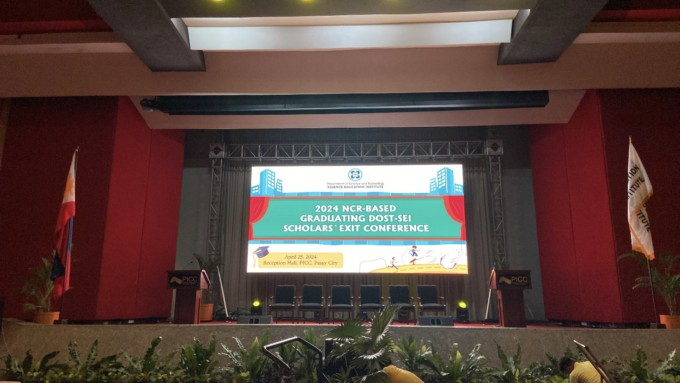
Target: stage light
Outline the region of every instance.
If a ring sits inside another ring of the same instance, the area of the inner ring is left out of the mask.
[[[463,300],[461,300],[457,303],[456,310],[456,320],[459,322],[465,323],[469,321],[469,311],[467,307],[467,303]]]
[[[260,300],[256,298],[257,299],[254,299],[251,305],[251,315],[263,315],[263,312]]]

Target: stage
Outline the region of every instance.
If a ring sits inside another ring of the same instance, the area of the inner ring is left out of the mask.
[[[198,324],[146,323],[132,323],[66,324],[42,325],[7,318],[3,321],[1,357],[9,353],[21,359],[29,349],[36,358],[53,351],[60,351],[59,358],[67,358],[69,341],[76,341],[81,354],[87,354],[94,341],[98,339],[99,357],[124,352],[134,356],[142,356],[154,338],[161,336],[160,353],[165,354],[178,350],[182,345],[192,343],[195,338],[206,344],[214,335],[217,339],[219,352],[222,344],[231,349],[236,349],[235,336],[248,346],[255,337],[260,337],[268,331],[270,343],[296,336],[303,336],[304,329],[311,328],[320,339],[338,323],[318,323],[310,321],[302,323],[281,322],[270,324],[239,324],[233,321],[226,322],[204,322]],[[647,354],[650,367],[655,367],[657,363],[680,345],[680,330],[640,328],[579,327],[548,323],[529,323],[526,328],[499,327],[496,323],[455,323],[451,326],[424,326],[411,323],[394,323],[389,330],[394,340],[411,336],[418,341],[427,340],[442,355],[447,355],[451,344],[458,343],[462,352],[467,353],[477,344],[481,344],[480,352],[494,365],[500,364],[497,355],[496,344],[500,345],[506,354],[514,356],[518,343],[522,349],[523,368],[535,361],[546,361],[546,353],[559,357],[569,348],[576,352],[573,340],[586,344],[599,359],[615,358],[626,361],[635,357],[636,345],[641,345]]]

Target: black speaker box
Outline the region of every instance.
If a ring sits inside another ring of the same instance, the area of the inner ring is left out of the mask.
[[[450,316],[420,316],[417,323],[420,326],[453,326],[453,318]]]
[[[272,316],[270,315],[258,315],[254,316],[246,315],[242,315],[238,317],[237,322],[239,324],[271,324],[272,322]]]

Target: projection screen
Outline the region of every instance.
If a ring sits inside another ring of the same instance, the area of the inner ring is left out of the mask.
[[[468,274],[468,261],[466,243],[463,168],[460,164],[370,165],[355,165],[293,166],[252,166],[250,197],[247,272],[252,273],[392,273],[417,274]]]

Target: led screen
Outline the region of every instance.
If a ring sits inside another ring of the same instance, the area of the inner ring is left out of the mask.
[[[425,165],[271,166],[252,166],[247,271],[255,273],[392,273],[415,274],[467,274],[468,270],[464,200],[463,168],[458,164],[429,164]]]

